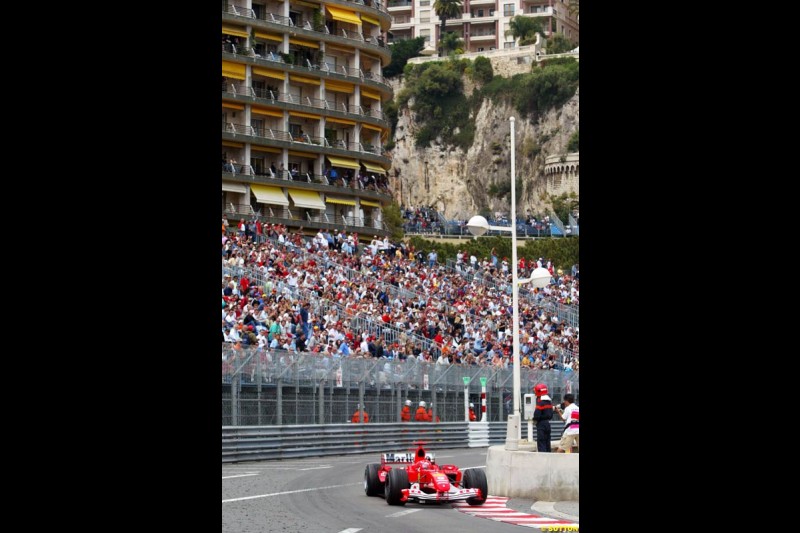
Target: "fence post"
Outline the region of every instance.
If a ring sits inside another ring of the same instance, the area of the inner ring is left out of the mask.
[[[363,410],[365,406],[364,405],[365,382],[362,380],[359,384],[359,399],[357,409],[359,408]],[[364,424],[364,417],[360,415],[360,419],[359,423]]]
[[[282,396],[283,384],[282,375],[279,375],[277,380],[276,395],[276,425],[283,425],[283,418],[282,414],[283,408]]]
[[[318,416],[319,424],[325,424],[324,417],[324,380],[320,380],[318,385],[319,391],[319,414]]]
[[[257,350],[256,357],[256,367],[257,389],[257,405],[258,425],[263,425],[262,414],[262,380],[261,357],[261,352]]]
[[[480,422],[487,422],[486,403],[486,389],[487,377],[480,377],[481,387],[481,410],[482,414]]]
[[[239,425],[238,404],[240,373],[235,370],[235,362],[234,365],[234,373],[231,382],[231,421],[232,425],[237,426]]]
[[[463,376],[464,390],[464,407],[465,421],[469,422],[469,392],[470,376]]]

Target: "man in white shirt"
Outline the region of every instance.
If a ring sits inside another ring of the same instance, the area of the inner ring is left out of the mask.
[[[559,406],[556,410],[565,423],[565,428],[560,441],[559,445],[557,449],[557,453],[571,453],[572,445],[579,446],[579,409],[578,405],[574,403],[574,395],[570,393],[564,395],[564,404],[566,407],[562,412]]]

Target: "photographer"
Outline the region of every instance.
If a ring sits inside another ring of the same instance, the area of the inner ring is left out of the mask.
[[[579,406],[574,403],[574,395],[569,393],[564,395],[564,401],[561,406],[556,407],[557,412],[565,422],[565,428],[556,453],[570,453],[573,445],[579,446]]]

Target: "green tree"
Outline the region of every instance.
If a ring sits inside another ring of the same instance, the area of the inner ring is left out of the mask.
[[[475,59],[473,69],[473,79],[480,82],[487,83],[493,79],[493,69],[491,61],[487,57],[480,56]]]
[[[505,33],[506,36],[510,35],[519,40],[519,46],[534,44],[536,40],[536,34],[545,32],[538,18],[525,17],[520,14],[511,18],[509,22],[509,29]]]
[[[393,203],[382,209],[384,223],[389,231],[392,240],[401,240],[404,236],[404,232],[402,228],[403,221],[400,209],[397,203],[393,201]]]
[[[391,45],[391,61],[383,71],[384,77],[393,77],[403,72],[409,58],[418,56],[424,45],[424,37],[417,37],[417,38],[398,41]]]
[[[440,17],[440,38],[439,55],[440,57],[444,56],[443,47],[443,40],[446,34],[445,28],[447,19],[453,19],[460,18],[462,11],[462,0],[435,0],[434,5],[435,13]]]
[[[576,130],[572,135],[569,140],[567,146],[567,152],[579,152],[579,130]]]
[[[548,39],[546,49],[548,54],[555,54],[567,52],[573,49],[574,45],[568,38],[561,34],[555,34]]]
[[[463,47],[464,41],[456,33],[452,32],[447,32],[441,40],[443,52],[451,51],[457,54],[463,53]]]

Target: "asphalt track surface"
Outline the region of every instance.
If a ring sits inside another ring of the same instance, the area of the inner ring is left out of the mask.
[[[460,512],[452,504],[429,504],[409,503],[404,506],[389,506],[382,497],[367,497],[364,492],[363,477],[366,464],[380,461],[380,453],[359,455],[241,463],[222,466],[222,533],[254,533],[269,532],[292,533],[385,533],[389,531],[416,533],[462,533],[467,532],[496,533],[520,533],[531,529],[476,517]],[[472,449],[430,450],[436,454],[437,464],[451,463],[461,468],[485,468],[487,448]],[[519,500],[508,507],[525,507],[530,510],[531,501]],[[387,452],[414,451],[386,449]]]

